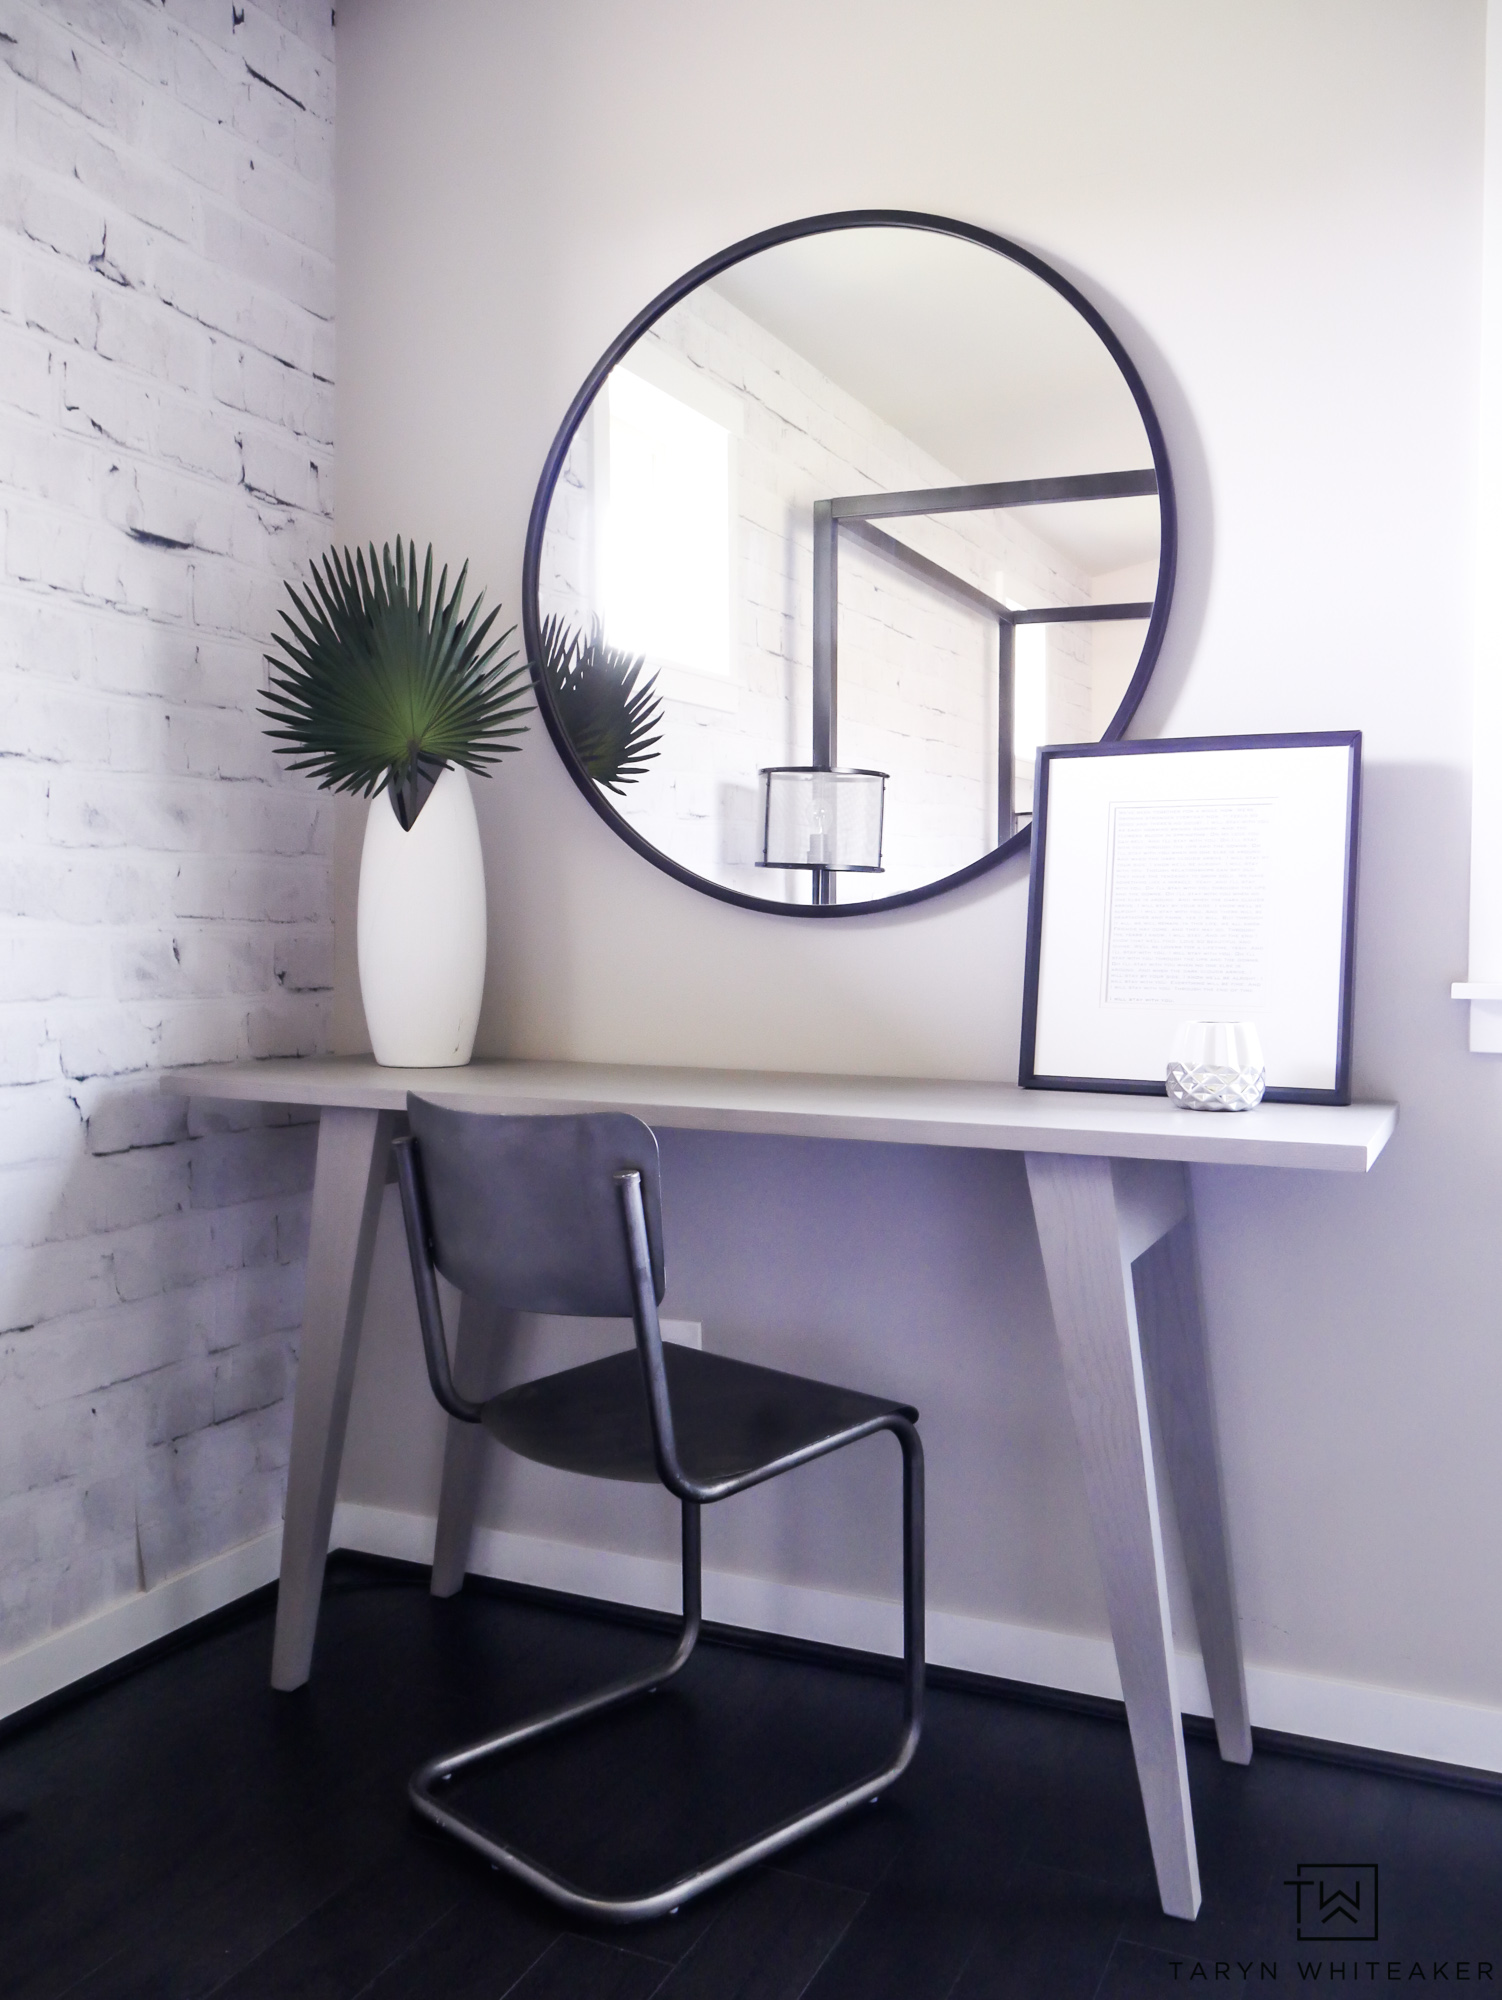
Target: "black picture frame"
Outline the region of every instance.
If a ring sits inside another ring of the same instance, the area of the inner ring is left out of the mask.
[[[1026,268],[1062,296],[1091,327],[1118,367],[1136,404],[1149,443],[1160,510],[1159,574],[1146,636],[1133,675],[1102,740],[1120,740],[1137,709],[1161,651],[1174,589],[1178,542],[1175,491],[1163,429],[1140,374],[1118,335],[1088,298],[1068,279],[1028,248],[979,225],[921,211],[875,208],[823,213],[783,223],[746,237],[699,263],[654,297],[607,346],[573,399],[545,459],[530,514],[523,559],[522,624],[528,660],[537,663],[541,650],[540,576],[544,538],[551,501],[573,440],[610,372],[635,343],[666,312],[702,284],[761,251],[816,234],[875,227],[902,228],[951,236],[977,244]],[[796,904],[751,895],[699,875],[647,841],[605,798],[574,749],[543,677],[533,665],[537,705],[558,754],[590,806],[618,837],[654,866],[685,885],[729,904],[775,916],[808,919],[858,918],[901,908],[940,895],[978,878],[1027,846],[1031,826],[1021,827],[979,859],[943,878],[890,896],[847,905],[835,902]]]
[[[1361,793],[1361,731],[1323,731],[1159,739],[1041,747],[1038,752],[1026,936],[1019,1083],[1025,1088],[1121,1094],[1166,1096],[1166,1082],[1127,1077],[1057,1075],[1039,1071],[1035,1064],[1043,941],[1044,895],[1047,864],[1050,772],[1063,759],[1155,756],[1236,750],[1345,747],[1349,758],[1344,840],[1344,879],[1333,1087],[1268,1086],[1264,1101],[1343,1105],[1351,1103],[1351,1071],[1354,1006],[1354,969]]]

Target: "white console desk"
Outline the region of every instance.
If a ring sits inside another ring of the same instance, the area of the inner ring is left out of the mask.
[[[384,1070],[367,1058],[277,1060],[179,1070],[163,1080],[174,1095],[315,1107],[321,1112],[272,1673],[273,1686],[292,1690],[308,1678],[375,1234],[391,1141],[409,1089],[497,1112],[623,1109],[656,1126],[1023,1152],[1071,1402],[1162,1903],[1169,1914],[1192,1919],[1200,1896],[1149,1425],[1147,1384],[1184,1547],[1221,1756],[1245,1764],[1252,1746],[1204,1343],[1187,1163],[1367,1172],[1395,1128],[1394,1106],[1265,1105],[1235,1116],[1182,1112],[1161,1098],[1037,1092],[996,1084],[531,1062],[477,1062],[464,1069]],[[462,1579],[473,1491],[470,1434],[452,1425],[433,1587],[446,1593]],[[459,1348],[483,1334],[460,1313]]]

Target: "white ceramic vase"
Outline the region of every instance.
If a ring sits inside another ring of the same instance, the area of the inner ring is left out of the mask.
[[[362,855],[357,914],[357,950],[362,1002],[376,1062],[393,1067],[459,1067],[470,1061],[478,1023],[486,963],[487,921],[482,852],[476,815],[467,775],[450,767],[441,774],[410,830],[402,829],[386,793],[371,801]]]

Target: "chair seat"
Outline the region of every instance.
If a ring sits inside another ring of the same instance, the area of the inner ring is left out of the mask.
[[[663,1350],[680,1460],[690,1479],[705,1483],[741,1477],[812,1445],[830,1442],[876,1419],[898,1415],[915,1422],[918,1411],[880,1398],[722,1356],[667,1343]],[[656,1483],[658,1476],[641,1361],[635,1348],[509,1389],[485,1404],[481,1421],[492,1435],[522,1456],[563,1469],[615,1480]]]

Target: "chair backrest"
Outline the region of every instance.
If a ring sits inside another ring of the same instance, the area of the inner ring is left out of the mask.
[[[427,1204],[433,1263],[462,1292],[511,1309],[572,1316],[631,1317],[634,1303],[621,1199],[615,1176],[634,1169],[641,1177],[655,1296],[660,1303],[664,1290],[659,1158],[655,1135],[641,1120],[619,1112],[532,1116],[455,1110],[409,1094],[407,1108]]]

